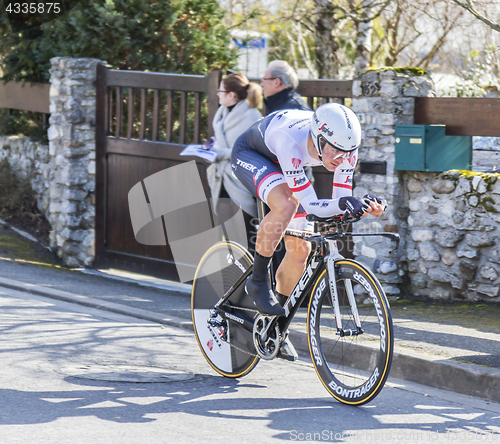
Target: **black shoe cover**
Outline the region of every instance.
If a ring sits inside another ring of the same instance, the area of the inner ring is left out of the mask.
[[[250,278],[246,281],[245,291],[253,300],[255,308],[263,315],[282,316],[286,313],[283,308],[276,300],[273,294],[268,281],[259,281],[255,282]]]

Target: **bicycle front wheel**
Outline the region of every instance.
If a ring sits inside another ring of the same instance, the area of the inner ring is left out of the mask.
[[[335,315],[327,271],[323,271],[314,285],[308,308],[308,339],[311,357],[317,373],[324,386],[331,395],[342,403],[353,405],[361,405],[375,398],[383,387],[390,371],[393,353],[393,332],[392,319],[388,302],[383,290],[376,277],[364,266],[354,261],[346,259],[335,262],[335,271],[342,329],[338,328],[340,324]],[[348,295],[350,291],[351,300],[355,300],[360,322],[362,333],[357,328]]]
[[[234,378],[242,376],[251,371],[259,361],[253,343],[252,333],[240,325],[233,322],[223,320],[219,317],[214,319],[221,324],[214,325],[210,310],[252,264],[252,259],[248,251],[237,243],[224,241],[216,244],[207,251],[201,260],[196,272],[192,287],[191,308],[193,325],[197,341],[204,356],[215,371],[224,376]],[[255,310],[245,310],[252,306],[251,301],[244,291],[244,283],[235,290],[229,299],[228,304],[232,313],[251,322],[255,316]]]

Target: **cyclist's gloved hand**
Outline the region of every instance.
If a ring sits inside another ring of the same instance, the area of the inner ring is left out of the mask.
[[[359,198],[351,196],[346,196],[339,198],[339,208],[343,211],[348,211],[350,215],[357,218],[362,216],[366,211],[370,203],[365,202],[363,198]]]
[[[363,196],[363,198],[367,204],[372,201],[383,206],[383,210],[384,212],[387,208],[387,203],[386,199],[375,196],[373,195],[367,194]]]

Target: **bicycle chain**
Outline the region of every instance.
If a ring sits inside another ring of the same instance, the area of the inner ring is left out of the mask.
[[[230,342],[226,342],[232,347],[233,347],[238,350],[242,352],[251,356],[258,357],[258,354],[256,353],[252,353],[247,350],[245,350],[234,344]]]
[[[255,309],[247,308],[239,306],[233,306],[229,305],[228,308],[239,310],[245,311],[249,311],[253,312],[257,314],[259,312]]]

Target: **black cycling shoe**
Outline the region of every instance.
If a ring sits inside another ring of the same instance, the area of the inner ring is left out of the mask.
[[[253,300],[254,305],[258,312],[264,315],[278,316],[282,316],[286,313],[283,308],[275,298],[268,281],[260,281],[254,282],[250,277],[247,281],[245,287],[245,291]]]
[[[294,361],[298,360],[298,354],[295,349],[293,345],[289,339],[287,334],[287,336],[284,341],[283,341],[276,357],[282,359],[289,361]]]

